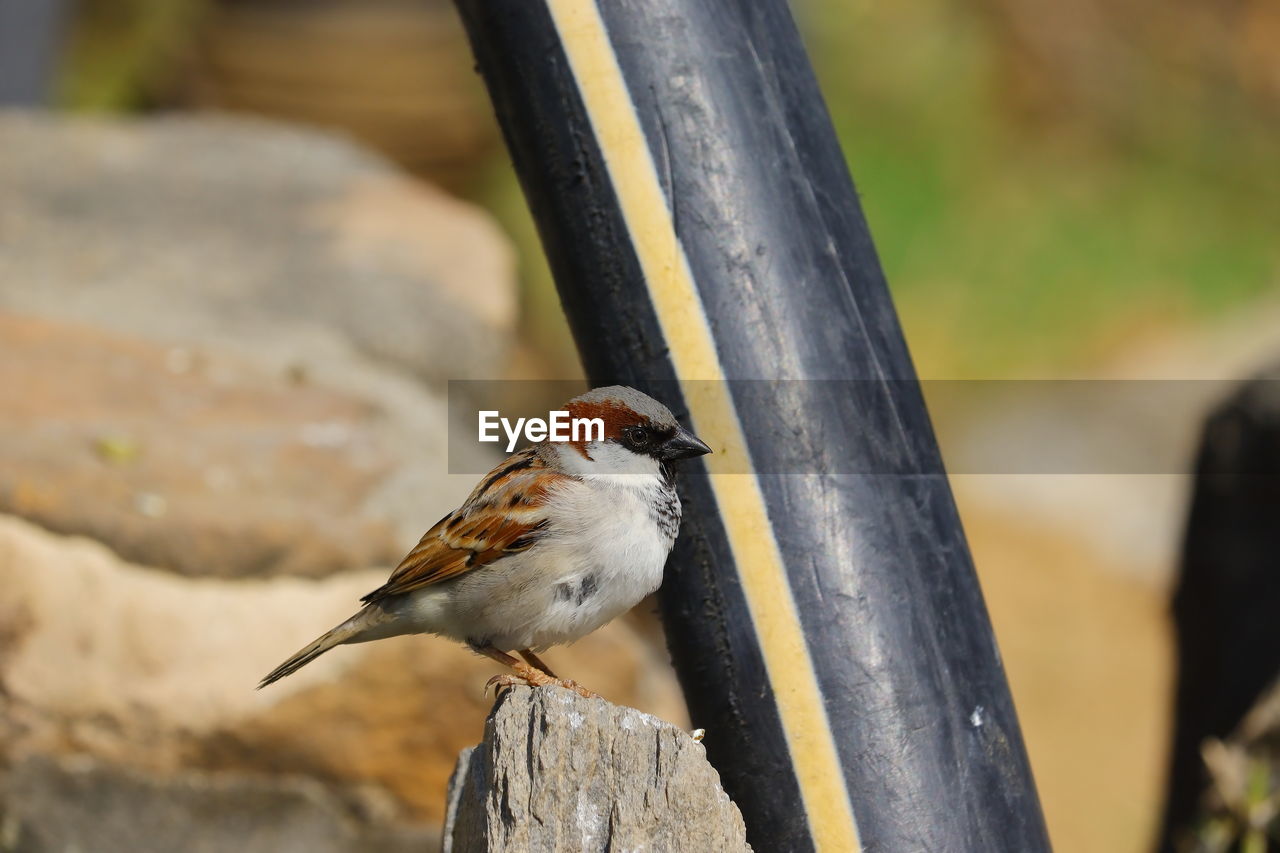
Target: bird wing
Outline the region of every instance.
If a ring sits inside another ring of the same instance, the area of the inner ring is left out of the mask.
[[[552,485],[570,478],[549,468],[531,447],[510,457],[494,469],[477,487],[459,509],[447,515],[434,525],[394,570],[385,584],[362,598],[366,604],[402,594],[455,577],[531,547],[548,531],[549,522],[545,507]]]

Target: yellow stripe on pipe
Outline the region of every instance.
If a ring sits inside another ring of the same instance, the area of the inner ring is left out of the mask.
[[[653,159],[598,8],[591,0],[546,0],[599,145],[698,434],[716,450],[705,458],[713,492],[723,520],[776,699],[812,836],[819,851],[857,851],[861,847],[835,743],[784,566],[756,477],[730,473],[750,470],[745,439],[686,256],[680,246]]]

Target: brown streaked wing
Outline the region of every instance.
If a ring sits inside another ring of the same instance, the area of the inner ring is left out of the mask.
[[[527,550],[547,531],[548,521],[544,509],[550,483],[567,476],[551,470],[530,447],[510,457],[494,469],[477,487],[462,506],[435,524],[389,576],[388,582],[361,599],[369,603],[431,585],[492,563],[505,556]]]

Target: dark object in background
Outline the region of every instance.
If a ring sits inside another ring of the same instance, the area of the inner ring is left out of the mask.
[[[687,518],[660,594],[670,644],[695,724],[708,728],[707,752],[746,819],[749,841],[756,850],[1048,850],[1048,842],[1012,703],[948,482],[943,476],[857,476],[836,471],[940,471],[936,442],[857,197],[794,23],[784,0],[650,0],[646,3],[457,0],[539,230],[587,372],[594,383],[622,382],[653,393],[677,411],[720,424],[723,453],[747,455],[755,470],[780,471],[780,454],[806,447],[817,461],[805,476],[682,477]],[[847,395],[832,395],[824,382],[786,382],[787,398],[770,397],[771,383],[719,381],[723,378],[864,379]]]
[[[1175,851],[1179,837],[1193,828],[1200,814],[1201,796],[1210,780],[1200,750],[1207,738],[1227,739],[1280,671],[1280,365],[1248,382],[1212,413],[1206,422],[1197,461],[1193,498],[1187,526],[1181,572],[1173,603],[1178,661],[1174,732],[1166,809],[1158,850]]]
[[[0,106],[45,106],[53,95],[53,79],[72,0],[0,0]]]

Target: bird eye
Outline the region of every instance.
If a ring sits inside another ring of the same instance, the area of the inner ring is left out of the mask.
[[[624,432],[624,438],[629,445],[635,448],[640,448],[646,446],[649,442],[651,438],[651,432],[644,427],[636,426],[627,428]]]

